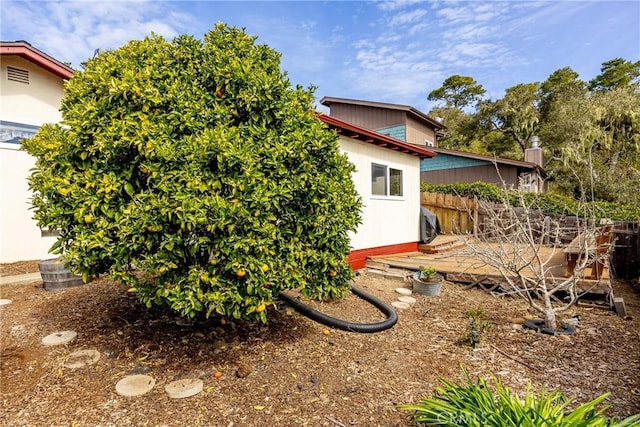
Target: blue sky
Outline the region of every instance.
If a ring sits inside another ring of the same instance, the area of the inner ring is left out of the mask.
[[[426,112],[434,105],[426,99],[428,93],[441,85],[446,77],[455,74],[472,76],[488,90],[486,96],[494,99],[502,97],[506,88],[519,84],[545,80],[554,70],[569,66],[587,81],[598,75],[603,62],[618,57],[633,61],[640,61],[640,0],[617,1],[426,1],[412,0],[374,1],[259,1],[103,1],[2,1],[0,5],[0,38],[4,41],[24,40],[57,59],[77,67],[97,49],[117,48],[132,39],[139,39],[153,32],[171,38],[180,34],[189,34],[200,38],[218,22],[245,28],[247,32],[282,53],[282,69],[288,72],[292,84],[317,85],[316,97],[331,96],[411,105]]]

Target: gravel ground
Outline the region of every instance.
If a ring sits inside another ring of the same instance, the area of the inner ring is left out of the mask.
[[[615,281],[616,296],[624,296],[629,316],[624,319],[605,309],[576,306],[562,317],[581,316],[577,332],[569,336],[545,336],[521,327],[523,321],[536,315],[522,302],[446,282],[439,297],[415,296],[417,300],[409,309],[399,311],[399,321],[393,329],[373,334],[358,334],[331,329],[303,317],[283,304],[269,311],[266,325],[217,318],[183,327],[170,312],[160,309],[146,310],[126,288],[105,278],[62,291],[47,291],[37,284],[1,285],[0,298],[13,300],[11,304],[0,307],[1,370],[0,375],[1,398],[0,425],[27,426],[408,426],[408,416],[396,407],[431,395],[440,377],[456,381],[461,379],[461,364],[475,377],[497,375],[512,389],[522,393],[529,383],[547,390],[560,390],[582,403],[610,391],[608,415],[621,417],[640,412],[640,290],[631,282]],[[353,295],[339,301],[313,304],[318,308],[351,321],[381,320],[379,313]],[[398,299],[395,287],[410,287],[409,283],[365,273],[356,279],[357,286],[389,303]],[[492,325],[476,350],[458,343],[469,330],[468,310],[483,309]],[[150,392],[140,397],[121,397],[114,387],[124,376],[137,373],[152,376],[157,382]],[[185,399],[170,399],[164,389],[171,381],[197,377],[205,383],[203,392]],[[74,370],[63,366],[72,351],[95,348],[101,356],[97,363]],[[69,329],[79,334],[69,345],[43,347],[41,340],[47,335]],[[37,262],[2,265],[2,276],[37,271]]]

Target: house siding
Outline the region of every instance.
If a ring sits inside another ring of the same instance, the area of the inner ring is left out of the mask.
[[[493,167],[493,163],[479,159],[474,159],[451,155],[447,154],[439,153],[435,158],[421,160],[421,172],[425,172],[456,168],[474,167],[490,165]]]
[[[416,243],[419,239],[420,191],[419,158],[341,136],[340,141],[341,149],[355,166],[357,171],[353,174],[353,180],[355,187],[363,201],[362,220],[355,233],[350,233],[351,245],[353,251],[380,247]],[[371,186],[371,163],[379,163],[403,171],[403,198],[387,198],[372,195]]]
[[[0,82],[2,102],[0,106],[0,116],[1,120],[33,125],[40,125],[44,123],[56,123],[62,120],[61,114],[59,110],[63,94],[64,80],[17,56],[3,56],[0,69]],[[29,71],[29,84],[8,80],[8,67]]]
[[[385,128],[375,129],[375,131],[381,134],[386,135],[398,140],[402,141],[406,141],[406,128],[403,124],[399,126],[394,126]]]
[[[423,123],[416,120],[408,115],[406,124],[407,128],[406,133],[406,142],[422,146],[436,146],[436,140],[434,128],[428,126]]]
[[[402,111],[357,105],[351,105],[340,103],[332,103],[330,109],[331,116],[351,124],[373,130],[374,129],[391,127],[396,126],[404,126],[406,113]]]
[[[3,55],[0,70],[0,125],[4,139],[0,143],[0,236],[0,263],[50,258],[48,251],[55,241],[55,237],[43,237],[30,209],[32,194],[28,187],[27,178],[35,164],[35,159],[24,151],[20,151],[20,144],[16,142],[19,135],[33,132],[44,123],[58,123],[62,118],[59,110],[63,94],[64,80],[17,56]],[[29,84],[8,80],[7,66],[29,71]]]
[[[472,183],[479,182],[484,182],[501,186],[504,184],[509,188],[518,188],[519,183],[518,176],[518,170],[515,166],[501,165],[499,175],[494,164],[483,165],[426,171],[421,171],[420,175],[422,181],[432,184]],[[441,156],[439,154],[434,160]]]

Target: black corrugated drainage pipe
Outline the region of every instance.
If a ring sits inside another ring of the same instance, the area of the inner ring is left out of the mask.
[[[396,323],[398,318],[396,313],[392,307],[374,296],[352,286],[351,291],[357,296],[373,305],[385,315],[386,319],[382,321],[373,323],[353,323],[332,317],[316,310],[296,299],[282,293],[280,294],[280,298],[297,311],[303,315],[315,321],[330,327],[351,332],[366,333],[373,333],[382,331],[393,327]]]

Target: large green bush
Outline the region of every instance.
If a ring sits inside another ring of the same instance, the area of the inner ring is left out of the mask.
[[[640,221],[640,207],[604,201],[580,202],[572,198],[555,193],[525,193],[525,200],[529,206],[535,206],[547,213],[561,215],[574,215],[578,214],[598,220],[604,218],[623,221]],[[505,194],[503,189],[495,185],[481,182],[472,183],[440,184],[432,184],[421,182],[421,191],[456,195],[490,201],[496,203],[502,203],[505,199]],[[514,207],[520,205],[520,194],[516,191],[505,193],[508,199]]]
[[[201,40],[182,35],[169,42],[156,35],[98,55],[68,82],[62,106],[64,126],[44,126],[33,139],[24,142],[24,148],[38,160],[29,182],[34,192],[35,217],[42,227],[61,230],[54,251],[63,255],[72,268],[86,277],[108,272],[138,293],[145,305],[166,304],[184,316],[217,314],[266,321],[266,308],[274,302],[282,289],[300,288],[308,297],[331,298],[343,295],[353,274],[345,259],[350,249],[348,235],[359,223],[360,201],[350,178],[353,167],[339,150],[337,138],[313,113],[313,89],[293,88],[280,68],[280,54],[240,30],[219,24]]]

